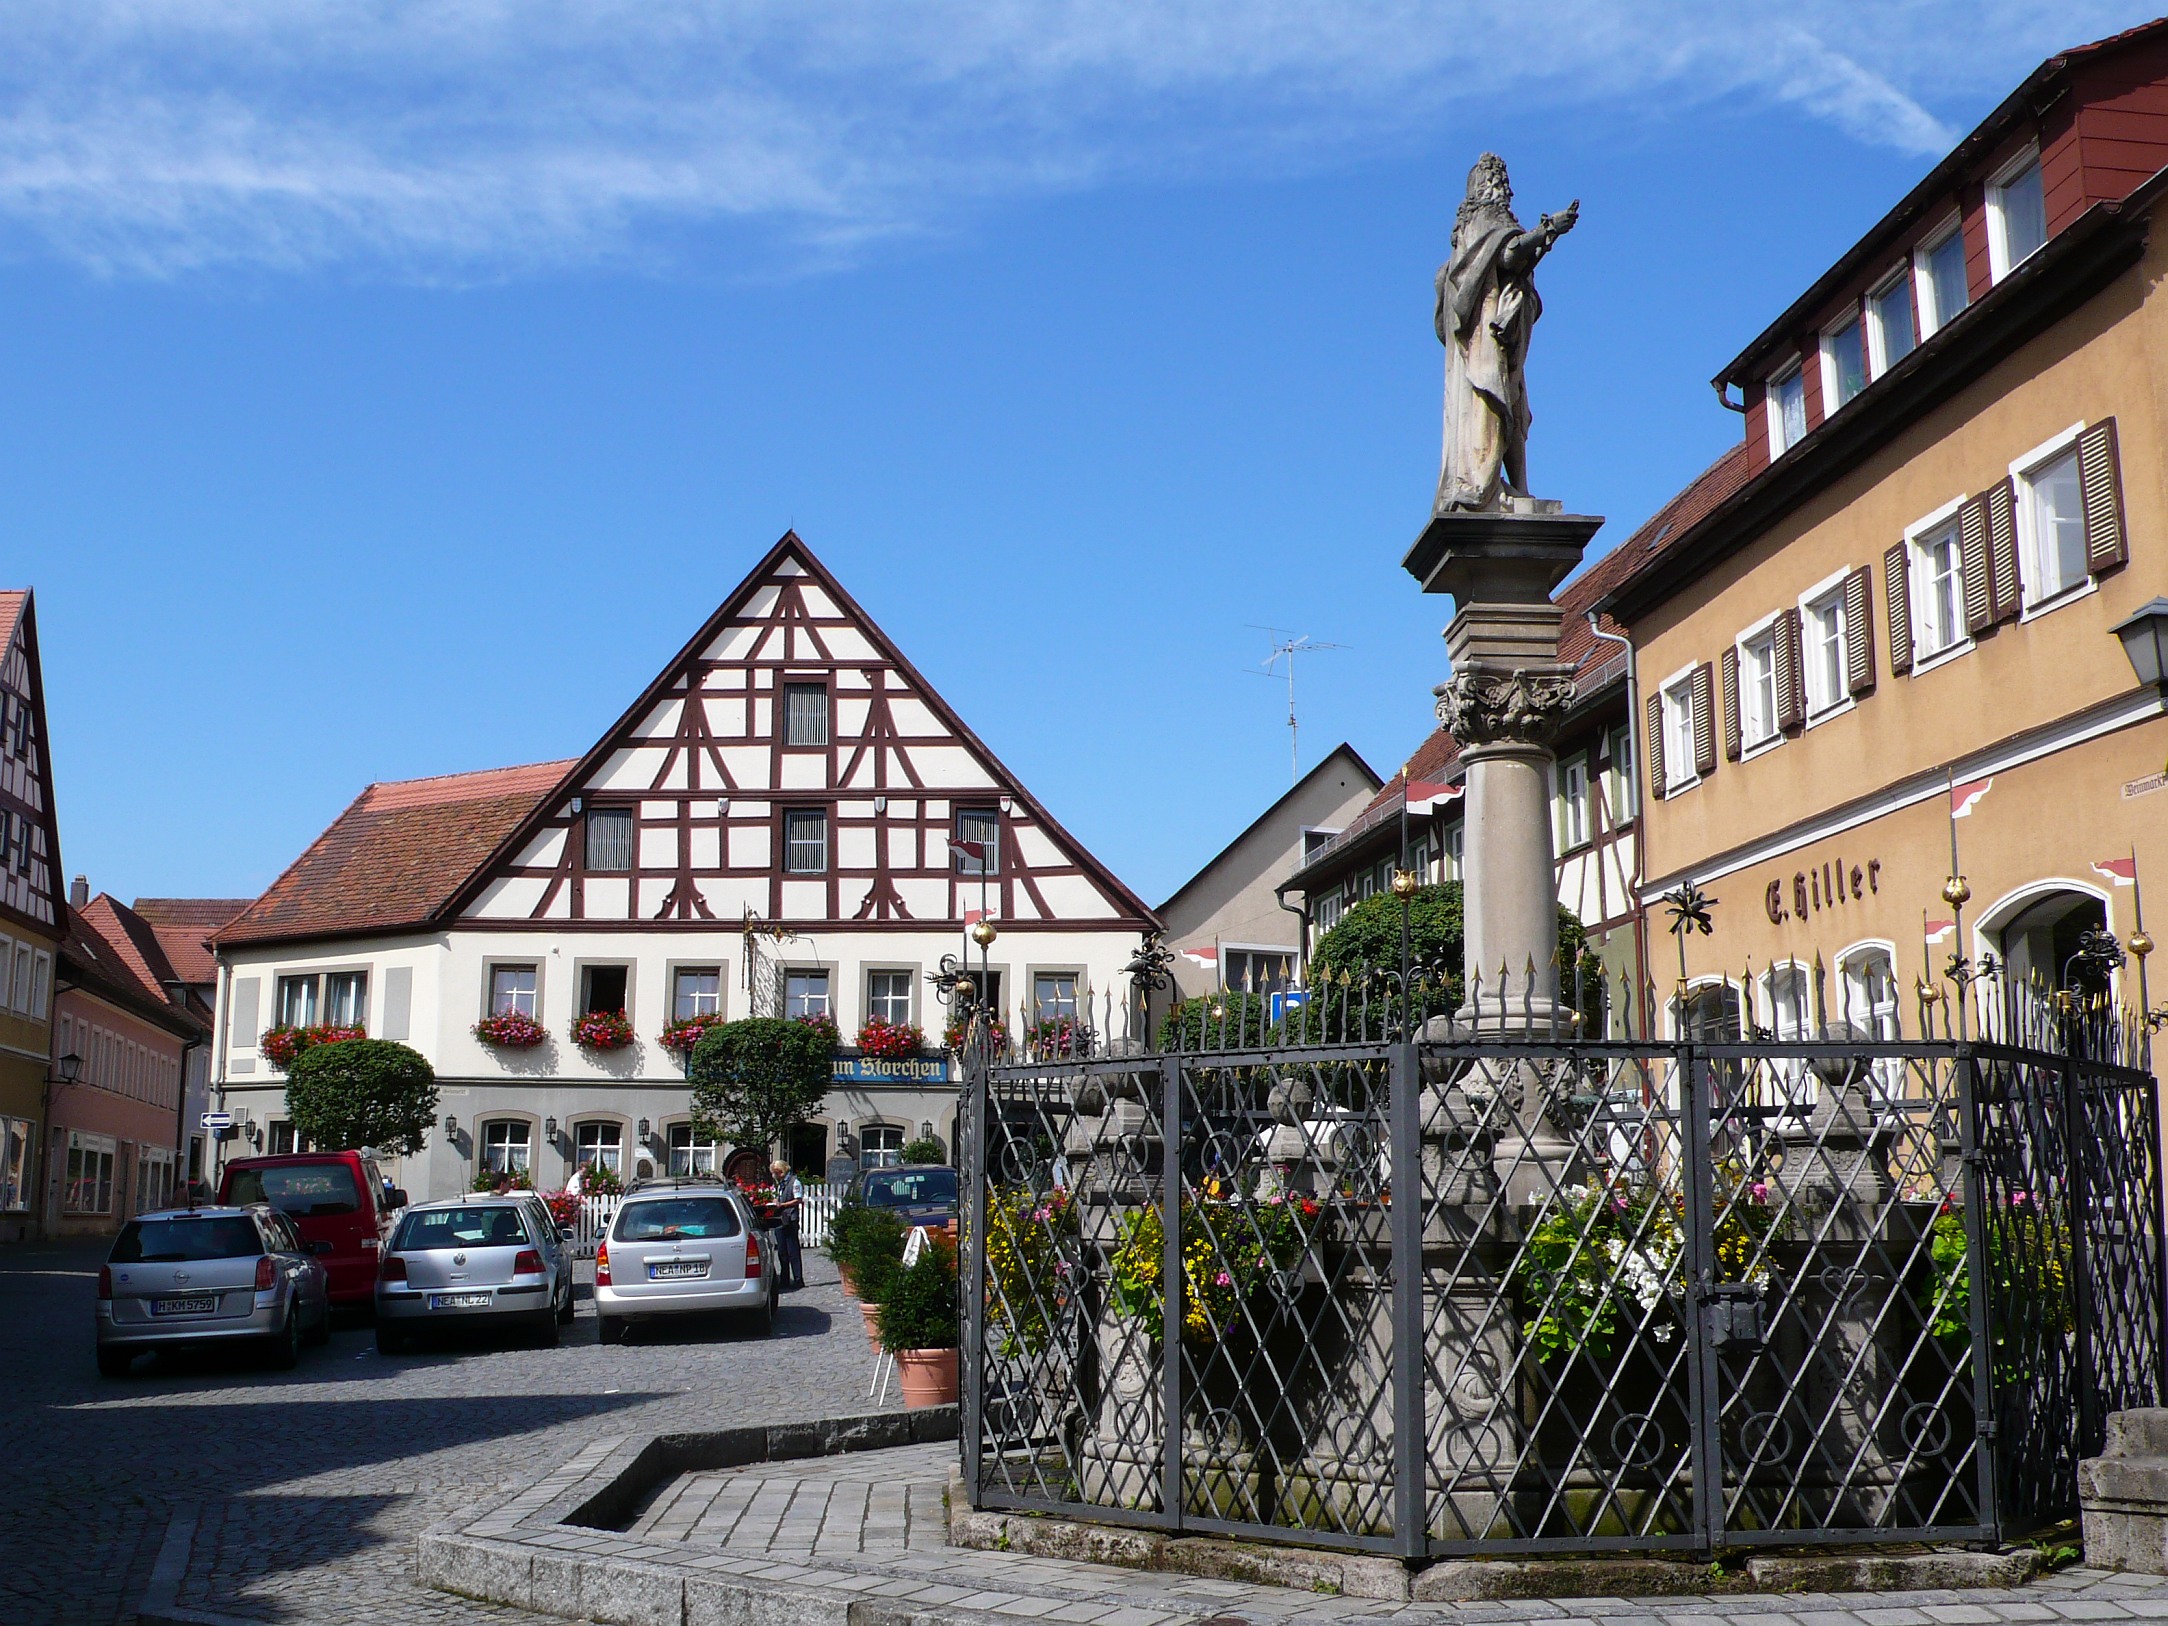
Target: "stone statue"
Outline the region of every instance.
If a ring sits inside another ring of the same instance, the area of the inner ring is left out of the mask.
[[[1544,214],[1534,230],[1524,231],[1511,210],[1511,191],[1504,161],[1487,152],[1474,163],[1453,232],[1450,258],[1436,276],[1436,332],[1447,353],[1442,470],[1434,512],[1501,510],[1508,495],[1526,497],[1526,443],[1530,420],[1524,369],[1532,329],[1542,307],[1532,282],[1535,266],[1577,219],[1578,199],[1558,215]]]

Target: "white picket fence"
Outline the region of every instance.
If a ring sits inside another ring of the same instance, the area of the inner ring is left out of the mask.
[[[828,1223],[842,1203],[845,1187],[841,1182],[829,1183],[801,1182],[800,1234],[802,1247],[820,1247],[826,1242]],[[575,1224],[575,1256],[592,1259],[598,1242],[606,1235],[622,1198],[617,1195],[595,1194],[582,1196]]]

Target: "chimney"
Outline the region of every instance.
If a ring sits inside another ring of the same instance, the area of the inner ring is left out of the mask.
[[[86,907],[91,898],[86,875],[78,874],[71,883],[69,894],[69,902],[72,907],[79,909]]]

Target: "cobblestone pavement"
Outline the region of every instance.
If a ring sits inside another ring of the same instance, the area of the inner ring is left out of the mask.
[[[772,1343],[700,1326],[601,1347],[583,1285],[579,1319],[556,1350],[509,1350],[478,1343],[380,1359],[366,1327],[343,1327],[287,1374],[234,1355],[142,1364],[124,1381],[103,1381],[94,1369],[91,1321],[101,1245],[0,1250],[0,1450],[12,1481],[0,1562],[0,1621],[7,1626],[95,1626],[132,1621],[164,1550],[172,1600],[183,1608],[266,1622],[538,1622],[543,1618],[447,1597],[418,1586],[412,1537],[502,1491],[523,1486],[560,1464],[592,1433],[723,1427],[867,1411],[870,1362],[859,1313],[843,1297],[825,1260],[807,1258],[809,1290],[785,1298]]]
[[[788,1552],[826,1557],[847,1553],[890,1553],[946,1547],[944,1488],[958,1448],[951,1442],[687,1475],[664,1488],[627,1532],[654,1542],[675,1541],[736,1552]]]

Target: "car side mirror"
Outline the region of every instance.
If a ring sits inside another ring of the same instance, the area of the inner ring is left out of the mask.
[[[559,1239],[568,1242],[576,1240],[576,1227],[568,1224],[558,1226]]]
[[[402,1188],[395,1187],[390,1189],[386,1196],[385,1207],[389,1210],[395,1210],[408,1206],[409,1200],[407,1192]]]

